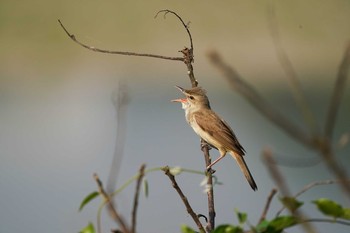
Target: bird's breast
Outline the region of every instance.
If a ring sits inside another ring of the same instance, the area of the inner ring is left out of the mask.
[[[189,118],[189,123],[192,128],[198,136],[199,136],[209,144],[214,147],[218,149],[223,147],[222,146],[221,144],[218,140],[217,141],[213,135],[206,131],[201,127],[198,124],[195,120],[194,118],[190,119]]]

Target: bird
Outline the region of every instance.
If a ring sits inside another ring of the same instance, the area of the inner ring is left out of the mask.
[[[212,147],[218,150],[221,155],[209,165],[206,168],[208,171],[228,153],[235,159],[241,170],[251,187],[255,191],[258,189],[254,179],[244,159],[245,150],[238,140],[230,126],[218,115],[211,109],[208,97],[207,97],[205,89],[201,87],[196,87],[189,89],[185,89],[179,86],[175,86],[185,95],[186,98],[175,99],[171,101],[181,103],[185,113],[186,122],[191,126],[195,133]]]

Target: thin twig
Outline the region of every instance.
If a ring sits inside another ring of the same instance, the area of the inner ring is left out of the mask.
[[[192,51],[193,54],[193,48],[194,50],[193,45],[192,36],[189,29],[189,25],[188,23],[186,24],[183,20],[176,12],[166,9],[158,11],[156,15],[155,14],[155,18],[157,17],[159,13],[164,13],[164,17],[169,13],[170,13],[176,16],[181,22],[186,30],[189,37],[190,43],[190,47]]]
[[[349,69],[350,63],[350,43],[348,43],[347,47],[343,56],[343,58],[338,70],[337,79],[335,83],[330,103],[328,108],[328,112],[326,121],[325,126],[325,135],[330,139],[332,139],[333,133],[335,126],[336,117],[337,115],[339,106],[346,87],[346,83],[348,76]]]
[[[111,217],[121,228],[123,233],[130,233],[129,229],[128,229],[127,225],[122,217],[120,216],[115,207],[111,201],[110,197],[105,191],[103,187],[103,185],[97,174],[95,173],[93,176],[98,186],[99,193],[103,196],[104,200],[108,205],[109,213]]]
[[[132,213],[132,218],[131,233],[135,233],[136,231],[137,210],[138,204],[139,195],[140,191],[141,183],[145,173],[144,174],[145,168],[145,164],[142,164],[139,170],[139,176],[137,180],[135,192],[134,197]]]
[[[303,187],[299,192],[294,195],[294,199],[295,198],[299,196],[307,191],[312,188],[316,186],[324,185],[337,184],[341,182],[338,180],[324,180],[322,181],[317,181],[309,184]]]
[[[268,197],[263,211],[259,220],[259,221],[258,225],[259,224],[266,219],[266,216],[268,212],[271,202],[274,196],[277,192],[277,189],[272,189]]]
[[[293,123],[270,105],[264,99],[253,87],[243,80],[237,72],[230,66],[224,62],[219,54],[215,51],[210,51],[208,54],[210,60],[214,66],[218,68],[218,70],[222,72],[224,76],[232,87],[234,89],[240,94],[254,107],[264,116],[273,123],[283,130],[294,139],[300,142],[309,148],[314,146],[313,140],[299,127]]]
[[[310,183],[305,186],[298,192],[293,196],[293,198],[297,198],[298,197],[307,191],[316,186],[325,185],[335,184],[339,184],[341,182],[338,180],[325,180],[321,181],[318,181]],[[287,207],[283,206],[282,207],[276,214],[276,217],[280,215],[282,211]]]
[[[156,13],[155,18],[161,13],[164,13],[164,17],[169,13],[173,14],[174,15],[179,19],[186,30],[189,37],[190,44],[190,48],[185,47],[184,49],[180,51],[183,55],[183,62],[186,64],[188,73],[192,86],[192,87],[196,87],[198,84],[197,80],[195,79],[194,74],[192,63],[194,62],[194,58],[193,53],[194,55],[194,50],[192,36],[190,32],[188,24],[186,24],[183,20],[176,12],[166,9],[165,10],[161,10]]]
[[[132,56],[136,56],[149,57],[162,59],[171,60],[182,61],[185,60],[181,57],[172,57],[159,55],[143,53],[128,52],[122,51],[115,51],[97,48],[83,43],[76,39],[75,35],[69,33],[60,20],[58,20],[59,23],[68,36],[75,42],[81,46],[87,49],[97,52],[105,53],[110,54],[115,54]]]
[[[313,114],[303,91],[295,70],[281,42],[279,31],[278,21],[277,20],[273,3],[269,3],[267,10],[267,16],[269,23],[269,27],[272,39],[274,43],[276,53],[279,61],[288,79],[291,88],[292,94],[294,98],[296,103],[300,110],[304,120],[307,125],[312,133],[316,133],[317,127],[315,118]]]
[[[196,224],[200,232],[204,233],[205,231],[198,217],[198,216],[193,210],[190,204],[189,203],[187,198],[183,193],[181,189],[178,185],[175,179],[174,175],[171,174],[168,166],[167,166],[162,169],[164,171],[165,175],[167,175],[171,181],[172,185],[174,188],[178,193],[185,206],[187,211],[190,215]]]
[[[304,221],[300,221],[300,223],[307,222],[319,222],[334,223],[350,226],[350,222],[349,221],[345,221],[336,219],[326,219],[316,218],[312,218],[310,219],[305,219]]]

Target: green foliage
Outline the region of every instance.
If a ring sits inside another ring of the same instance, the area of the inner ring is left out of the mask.
[[[279,216],[274,219],[270,220],[272,221],[264,220],[259,224],[255,227],[252,227],[252,232],[261,233],[279,233],[283,232],[286,228],[292,227],[298,223],[297,219],[293,216]],[[214,229],[215,230],[211,233],[243,233],[244,231],[242,227],[241,226],[237,226],[231,225],[225,224],[227,225],[221,225]],[[241,223],[245,222],[246,220],[247,215],[243,214],[242,216],[243,218]]]
[[[292,213],[291,215],[277,216],[272,219],[264,219],[256,225],[253,225],[249,222],[247,213],[241,212],[236,208],[235,211],[238,221],[238,225],[225,224],[217,226],[211,233],[242,233],[245,231],[243,225],[246,224],[250,227],[251,232],[258,233],[281,233],[285,231],[285,229],[292,227],[300,223],[293,213],[302,206],[305,204],[294,197],[282,197],[279,199],[285,208],[287,208]],[[350,220],[350,208],[343,208],[341,205],[334,201],[326,198],[320,198],[311,202],[317,206],[317,207],[324,215],[332,217],[335,221],[338,218]],[[80,211],[93,200],[100,195],[96,190],[87,195],[80,204],[79,211]],[[204,173],[178,167],[174,167],[169,169],[172,175],[178,175],[183,172],[186,172],[203,175]],[[139,175],[135,175],[117,190],[111,194],[111,198],[115,196],[123,190],[139,177]],[[93,223],[89,223],[86,227],[81,230],[80,233],[96,233]],[[186,225],[181,225],[181,233],[196,233],[197,231]],[[148,197],[149,189],[148,181],[144,178],[143,183],[143,190],[146,197]],[[98,222],[101,215],[101,211],[106,203],[104,200],[99,207],[98,216]],[[146,170],[145,173],[162,170],[162,167]],[[204,178],[203,184],[207,185],[207,177]],[[342,221],[342,224],[348,224],[344,221]],[[264,212],[264,217],[267,215]],[[336,222],[341,223],[341,220]]]
[[[343,208],[344,212],[342,216],[343,220],[344,219],[350,220],[350,209],[348,208]]]
[[[264,232],[267,228],[270,222],[268,220],[264,220],[256,226],[255,229],[256,232]]]
[[[227,225],[221,225],[216,228],[211,232],[213,233],[243,233],[243,229],[241,227],[237,226],[230,225],[226,224]]]
[[[86,227],[82,229],[79,233],[94,233],[96,232],[93,224],[90,222]]]
[[[91,193],[84,198],[80,205],[79,210],[80,212],[84,207],[84,206],[90,202],[90,201],[94,199],[98,196],[99,196],[99,193],[96,191],[95,191]]]
[[[283,197],[279,198],[279,199],[284,206],[289,210],[292,212],[294,212],[300,207],[303,205],[303,202],[298,201],[296,198],[292,197]]]
[[[272,220],[268,223],[266,228],[261,232],[266,233],[279,233],[283,231],[285,229],[293,226],[297,224],[297,219],[293,216],[281,216]]]
[[[317,208],[325,215],[330,216],[334,218],[341,218],[350,220],[350,209],[346,208],[344,208],[339,204],[329,199],[325,198],[319,198],[321,199],[314,200],[312,203],[316,204]]]
[[[247,214],[243,212],[239,212],[236,208],[235,211],[237,215],[238,220],[240,225],[242,225],[246,222],[247,218]]]
[[[184,233],[195,233],[197,232],[188,226],[186,225],[181,225],[181,232]]]

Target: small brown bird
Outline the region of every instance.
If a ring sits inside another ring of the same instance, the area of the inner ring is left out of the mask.
[[[238,164],[241,170],[245,176],[248,182],[254,191],[257,190],[257,186],[247,166],[243,157],[246,152],[237,139],[230,126],[213,111],[211,110],[208,98],[206,95],[206,91],[200,87],[197,87],[187,90],[178,86],[176,86],[187,98],[171,100],[174,102],[178,102],[182,103],[182,107],[185,111],[186,120],[196,133],[198,135],[210,145],[218,150],[221,155],[206,168],[208,170],[225,156],[227,152],[231,154]]]

